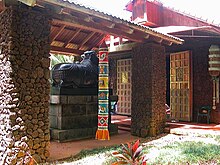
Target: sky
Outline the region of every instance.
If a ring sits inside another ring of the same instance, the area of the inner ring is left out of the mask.
[[[184,12],[202,19],[207,20],[211,23],[212,22],[216,24],[220,24],[220,0],[170,0],[160,0],[164,5],[164,6],[168,7],[173,8],[182,12]],[[71,0],[72,2],[76,1],[77,3],[86,5],[86,6],[94,8],[104,12],[107,13],[111,14],[115,16],[118,16],[125,19],[129,19],[131,14],[130,12],[125,11],[125,5],[131,0]]]

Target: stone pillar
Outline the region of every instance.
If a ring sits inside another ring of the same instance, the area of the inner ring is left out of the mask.
[[[0,108],[0,164],[26,164],[32,158],[38,162],[45,162],[49,155],[48,147],[50,138],[49,133],[49,121],[48,117],[49,105],[49,95],[50,85],[48,80],[50,76],[49,67],[49,54],[50,48],[49,41],[50,27],[48,17],[25,6],[15,6],[6,9],[5,11],[0,14]]]
[[[162,46],[154,44],[144,44],[138,46],[133,49],[132,70],[132,102],[131,125],[131,134],[141,137],[152,136],[158,135],[164,131],[166,117],[165,116],[166,91],[166,65],[165,50]]]

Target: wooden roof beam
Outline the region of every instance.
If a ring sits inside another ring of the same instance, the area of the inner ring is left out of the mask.
[[[67,15],[60,15],[56,14],[58,15],[53,15],[54,18],[55,16],[55,22],[64,23],[65,21],[65,24],[71,26],[79,28],[96,32],[103,34],[108,34],[112,35],[117,36],[128,39],[132,41],[139,42],[143,42],[142,38],[137,36],[136,35],[128,34],[124,32],[119,29],[107,28],[109,27],[104,27],[97,23],[92,23],[92,24],[85,21],[80,20],[77,18]]]
[[[94,17],[91,15],[80,13],[75,12],[68,10],[70,9],[64,8],[63,10],[64,12],[60,14],[66,14],[71,15],[75,17],[77,17],[87,22],[93,23],[95,22],[100,24],[109,28],[114,28],[116,24],[114,22],[108,21],[95,17]]]
[[[82,29],[78,29],[72,37],[64,43],[63,47],[65,48],[74,38],[78,35],[81,30]]]
[[[165,40],[163,40],[162,44],[164,44],[170,46],[174,43],[173,42]]]
[[[149,39],[150,35],[148,34],[144,34],[144,37],[145,39]]]
[[[162,38],[154,36],[150,36],[149,39],[157,43],[161,44],[163,40]]]
[[[83,45],[84,47],[84,45],[88,40],[92,38],[92,36],[97,32],[91,32],[83,41],[78,47],[79,50]]]
[[[115,28],[116,24],[112,22],[99,19],[95,18],[94,20],[93,18],[93,21],[102,25],[103,26],[105,26],[109,28]]]
[[[55,9],[54,11],[50,10],[49,11],[48,13],[52,15],[51,16],[53,19],[54,17],[57,22],[59,20],[68,25],[79,28],[97,32],[106,34],[110,34],[116,36],[117,36],[128,39],[132,41],[138,42],[142,42],[144,41],[142,37],[141,36],[137,37],[139,36],[133,34],[133,28],[125,27],[125,29],[117,28],[112,28],[112,26],[114,26],[111,21],[104,20],[102,20],[106,22],[110,22],[110,26],[106,26],[106,24],[102,25],[102,23],[92,22],[87,22],[80,17],[73,15],[71,15],[75,13],[76,12],[72,12],[67,14],[59,14]],[[94,22],[94,17],[93,20]]]
[[[99,19],[115,23],[116,25],[119,24],[129,27],[135,30],[144,32],[145,34],[147,33],[153,36],[157,36],[158,37],[163,38],[163,40],[167,40],[172,42],[176,44],[182,44],[183,42],[183,40],[170,36],[160,33],[159,33],[155,31],[150,28],[138,26],[134,24],[127,21],[124,21],[119,18],[107,15],[105,13],[99,12],[95,10],[91,10],[90,8],[86,8],[83,6],[82,6],[72,3],[64,2],[66,3],[56,0],[57,1],[51,0],[43,0],[44,5],[45,4],[49,4],[52,6],[59,6],[62,8],[66,8],[70,10],[72,11],[70,12],[78,13],[78,15],[89,15],[93,17],[93,19]],[[41,0],[37,0],[37,3],[42,3],[42,1]],[[125,38],[130,39],[130,37],[125,37],[122,35],[121,37]],[[56,8],[55,10],[51,9],[51,10],[56,11]],[[114,33],[110,33],[113,35],[114,35]],[[144,39],[142,38],[141,40],[143,41]],[[132,41],[134,41],[133,39]]]
[[[84,51],[80,50],[67,48],[61,47],[59,47],[51,46],[51,52],[56,52],[57,54],[57,52],[65,54],[72,54],[79,55],[83,54]]]
[[[65,28],[67,26],[63,25],[62,25],[59,30],[55,36],[51,38],[51,42],[53,42],[62,32]]]
[[[133,34],[135,30],[132,28],[125,26],[121,26],[121,24],[116,24],[115,28],[120,29],[125,32],[129,34]]]
[[[94,45],[96,45],[100,46],[103,42],[105,39],[105,35],[103,34],[101,34],[99,38],[98,38],[94,41]],[[90,46],[89,49],[90,50],[95,47]]]

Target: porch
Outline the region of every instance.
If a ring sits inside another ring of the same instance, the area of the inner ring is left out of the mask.
[[[167,133],[184,135],[191,134],[220,134],[220,124],[216,124],[212,123],[211,124],[192,122],[177,122],[167,121],[166,124],[165,132]],[[112,115],[111,119],[112,121],[112,123],[114,123],[118,125],[119,130],[128,131],[128,132],[130,131],[131,121],[131,117],[127,116],[117,115]]]

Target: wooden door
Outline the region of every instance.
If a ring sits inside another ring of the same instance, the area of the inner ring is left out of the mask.
[[[186,51],[182,52],[174,53],[170,54],[170,101],[171,115],[171,119],[174,119],[178,121],[191,121],[192,119],[192,68],[191,55],[190,51]]]
[[[131,71],[132,63],[131,59],[124,59],[122,60],[118,60],[117,63],[117,91],[118,99],[117,108],[117,112],[118,114],[131,115],[131,86],[132,88],[131,79]]]

